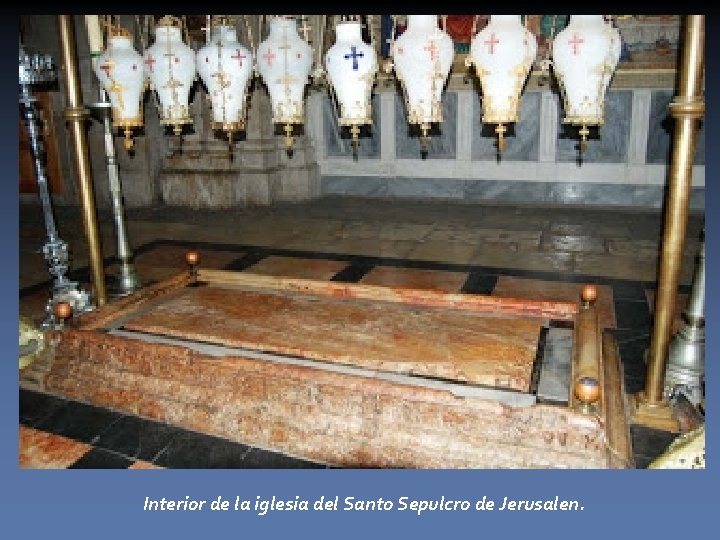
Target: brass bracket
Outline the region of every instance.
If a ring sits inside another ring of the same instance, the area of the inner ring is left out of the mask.
[[[64,119],[74,121],[83,120],[89,117],[90,113],[88,109],[84,107],[67,107],[64,112]]]
[[[637,424],[656,429],[677,433],[679,432],[680,428],[678,420],[674,416],[670,404],[665,400],[656,403],[652,403],[647,399],[644,390],[636,394],[628,395],[631,408],[632,419],[632,423]]]

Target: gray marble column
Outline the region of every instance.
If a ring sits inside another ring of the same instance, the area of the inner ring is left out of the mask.
[[[470,91],[457,91],[457,135],[456,159],[460,161],[471,161],[472,157],[473,115],[473,97]]]
[[[632,108],[630,130],[628,145],[627,162],[631,164],[645,165],[646,161],[650,120],[651,99],[652,95],[651,90],[647,89],[634,89],[632,99]]]
[[[540,129],[538,155],[538,161],[543,162],[555,162],[556,158],[556,153],[558,133],[558,99],[557,95],[549,91],[541,91],[540,110]]]
[[[393,162],[396,158],[395,135],[395,91],[384,91],[379,93],[380,97],[381,119],[382,117],[381,128],[381,162]]]
[[[318,160],[325,159],[327,153],[324,141],[323,105],[325,90],[320,91],[310,91],[307,100],[306,121],[305,132],[312,142]]]

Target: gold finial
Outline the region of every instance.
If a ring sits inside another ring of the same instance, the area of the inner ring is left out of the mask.
[[[498,137],[498,152],[503,152],[505,147],[505,142],[504,135],[507,131],[507,127],[502,123],[496,125],[495,132]]]
[[[581,154],[587,150],[588,143],[587,142],[587,138],[589,134],[589,130],[587,126],[583,124],[579,132],[580,136],[581,136],[580,147],[579,146]]]
[[[171,15],[165,15],[156,23],[156,27],[173,27],[182,28],[182,20],[178,17]]]
[[[421,148],[421,152],[424,158],[429,151],[430,141],[429,133],[430,127],[428,123],[423,123],[420,125],[421,133],[420,140]]]
[[[132,33],[127,29],[119,25],[114,25],[110,22],[108,29],[108,35],[112,37],[123,37],[132,38]]]
[[[132,149],[134,145],[134,142],[132,138],[132,132],[130,128],[129,127],[125,127],[124,131],[124,135],[125,137],[123,142],[124,146],[124,148],[128,151]]]
[[[284,125],[285,136],[285,140],[284,138],[286,148],[289,154],[292,150],[294,140],[292,135],[293,129],[293,125],[289,123]]]

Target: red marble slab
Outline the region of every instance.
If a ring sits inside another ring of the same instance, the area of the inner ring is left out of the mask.
[[[49,469],[64,469],[73,464],[92,448],[90,445],[69,439],[65,437],[41,431],[27,426],[19,425],[19,464],[20,468]]]
[[[144,470],[159,469],[164,469],[166,468],[155,465],[155,464],[140,460],[137,460],[127,468],[130,469],[140,469]]]
[[[492,296],[523,298],[538,300],[574,302],[579,303],[581,290],[585,283],[558,282],[516,277],[500,276],[492,292]],[[616,322],[613,292],[611,287],[606,285],[597,285],[598,297],[596,301],[596,306],[600,326],[606,328],[616,328]]]
[[[347,266],[349,262],[321,259],[312,259],[291,257],[271,256],[260,261],[246,270],[248,272],[274,276],[282,276],[308,279],[329,280],[336,274]]]
[[[412,268],[403,268],[388,266],[376,266],[361,279],[360,283],[385,286],[407,288],[434,290],[446,292],[459,292],[466,280],[468,274],[464,272],[458,272]]]
[[[329,362],[355,365],[380,370],[451,379],[492,386],[528,391],[541,325],[537,321],[447,309],[356,299],[346,299],[283,291],[211,286],[189,289],[141,314],[124,325],[126,329],[226,345],[298,356]]]

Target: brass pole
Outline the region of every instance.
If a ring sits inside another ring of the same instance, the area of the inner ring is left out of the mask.
[[[648,356],[648,364],[645,389],[637,395],[634,421],[648,426],[673,431],[679,430],[677,420],[673,417],[669,403],[664,397],[664,379],[670,343],[675,301],[681,268],[687,221],[689,200],[692,178],[692,166],[694,161],[698,119],[703,116],[705,107],[702,88],[704,41],[704,15],[690,15],[686,16],[677,94],[669,107],[675,121],[662,244],[660,254],[658,282],[655,304],[655,315]]]
[[[58,15],[61,50],[63,59],[67,96],[67,105],[64,115],[68,121],[74,152],[74,161],[77,173],[78,187],[83,214],[83,222],[88,246],[95,301],[98,307],[104,305],[107,299],[105,284],[102,251],[98,229],[94,195],[93,180],[89,157],[87,138],[85,130],[85,122],[89,114],[88,110],[83,107],[75,39],[73,15]]]

